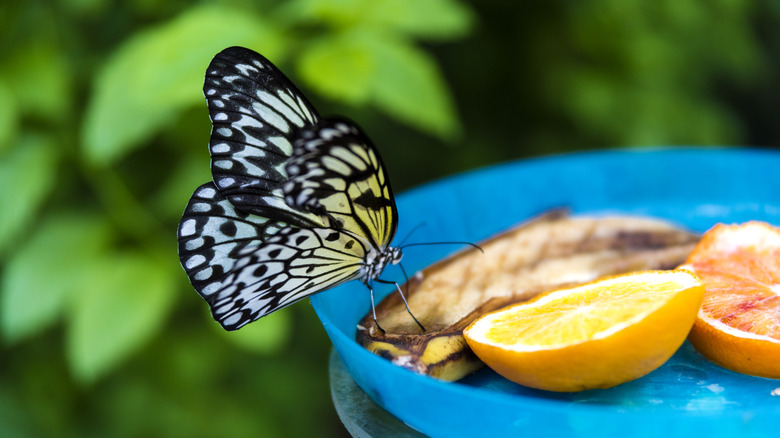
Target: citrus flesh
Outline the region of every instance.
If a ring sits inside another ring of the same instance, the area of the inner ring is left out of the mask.
[[[605,278],[584,285],[550,292],[528,302],[511,306],[483,316],[467,327],[464,335],[470,347],[481,360],[498,373],[521,385],[550,391],[567,392],[610,387],[644,376],[667,361],[684,341],[696,318],[705,289],[696,276],[684,270],[668,271],[647,271]]]
[[[717,225],[707,232],[689,256],[684,268],[690,270],[700,277],[706,288],[702,306],[689,337],[691,344],[704,355],[717,364],[737,372],[771,378],[780,378],[780,229],[762,222],[753,221],[738,225]]]

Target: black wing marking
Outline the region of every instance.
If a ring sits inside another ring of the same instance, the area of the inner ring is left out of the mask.
[[[178,231],[180,261],[196,290],[210,305],[214,318],[230,331],[303,298],[353,279],[373,279],[389,260],[387,248],[395,233],[398,217],[392,193],[379,155],[365,135],[351,122],[344,120],[320,120],[314,109],[284,75],[262,56],[248,49],[232,47],[218,54],[209,66],[204,87],[213,126],[210,147],[214,182],[205,184],[195,191],[183,215]]]
[[[365,260],[369,251],[373,251],[365,242],[348,234],[327,228],[300,228],[286,227],[267,239],[253,251],[236,262],[234,270],[226,277],[220,290],[208,299],[214,318],[222,324],[225,329],[235,330],[250,322],[311,295],[365,275]]]
[[[204,85],[204,94],[208,102],[209,114],[213,125],[209,147],[212,159],[211,165],[214,182],[225,197],[236,207],[249,213],[278,218],[301,225],[315,225],[312,218],[292,210],[282,202],[281,188],[287,180],[284,167],[291,154],[298,130],[316,123],[319,117],[313,107],[289,80],[268,60],[254,51],[240,47],[231,47],[217,54],[208,67]],[[275,202],[272,197],[280,198]]]
[[[332,227],[341,229],[359,236],[365,236],[376,250],[386,249],[394,236],[397,226],[398,216],[391,188],[379,154],[370,141],[351,121],[340,119],[320,121],[315,127],[302,130],[296,143],[293,155],[286,168],[290,180],[284,187],[285,200],[287,204],[320,215]]]
[[[186,208],[178,229],[179,255],[181,263],[198,293],[208,300],[210,296],[220,289],[225,276],[234,269],[236,260],[241,257],[246,249],[256,247],[260,242],[260,237],[274,230],[275,224],[266,218],[245,213],[235,208],[217,189],[213,183],[207,183],[196,189]]]
[[[313,294],[364,275],[366,258],[373,249],[365,240],[340,231],[327,228],[299,228],[238,210],[217,190],[213,183],[207,183],[196,189],[185,211],[178,230],[180,260],[195,289],[209,304],[214,318],[228,330],[234,330],[265,315]]]

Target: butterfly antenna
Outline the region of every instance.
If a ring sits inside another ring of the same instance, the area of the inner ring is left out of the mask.
[[[484,254],[484,250],[479,246],[473,243],[464,241],[442,241],[444,242],[439,242],[417,243],[413,243],[400,246],[398,247],[402,249],[408,247],[414,246],[431,245],[438,245],[447,244],[451,245],[455,244],[462,245],[467,245],[477,249]]]
[[[407,241],[412,234],[423,226],[428,225],[424,222],[422,222],[412,228],[407,234],[401,241],[399,244],[399,247],[403,247],[403,243]]]
[[[421,329],[424,332],[428,331],[425,328],[418,320],[411,311],[409,307],[408,303],[400,287],[397,282],[390,281],[379,279],[374,280],[384,284],[391,284],[395,285],[397,290],[399,293],[408,313]]]

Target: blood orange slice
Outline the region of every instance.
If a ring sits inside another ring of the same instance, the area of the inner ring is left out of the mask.
[[[780,378],[780,229],[765,223],[753,221],[740,225],[717,225],[707,232],[689,256],[684,267],[696,273],[704,284],[706,289],[702,306],[689,338],[693,346],[712,361],[726,368],[742,373],[771,378]]]

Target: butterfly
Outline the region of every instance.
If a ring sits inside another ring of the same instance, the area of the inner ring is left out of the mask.
[[[401,248],[389,246],[397,230],[398,212],[384,166],[376,148],[356,124],[344,118],[321,118],[311,104],[292,83],[266,58],[248,48],[230,47],[215,56],[207,69],[204,86],[212,127],[209,147],[213,180],[196,188],[184,212],[177,232],[180,261],[193,286],[209,305],[214,318],[227,330],[234,330],[311,295],[355,279],[362,281],[370,291],[372,311],[374,307],[372,282],[393,283],[404,298],[398,284],[378,278],[388,264],[398,264],[402,256]]]

